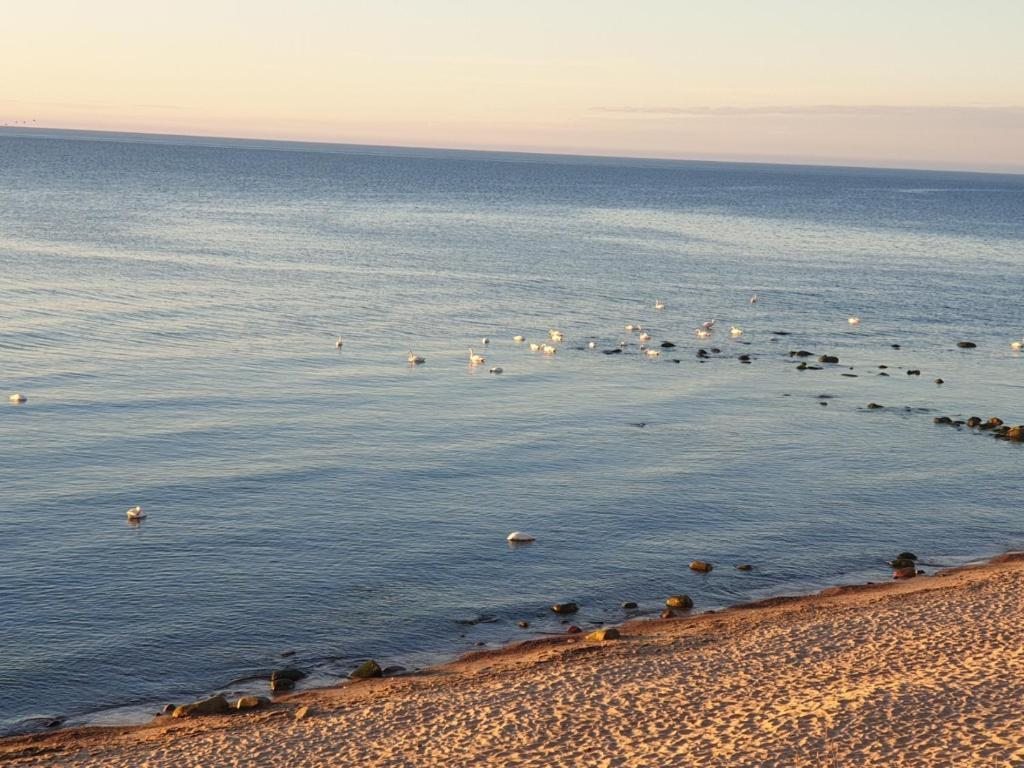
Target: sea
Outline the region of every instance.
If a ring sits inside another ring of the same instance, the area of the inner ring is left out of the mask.
[[[71,725],[143,722],[164,706],[216,693],[268,692],[268,673],[287,664],[310,674],[299,687],[336,684],[364,659],[412,671],[472,651],[567,630],[549,605],[574,600],[581,610],[567,620],[583,628],[659,613],[666,595],[687,593],[700,613],[764,597],[891,578],[888,560],[909,549],[926,573],[1024,546],[1023,448],[978,430],[933,424],[936,416],[1024,421],[1024,359],[1009,344],[1024,337],[1024,175],[648,160],[7,129],[0,136],[0,735]],[[565,335],[552,356],[529,350],[554,329]],[[512,530],[530,533],[534,544],[509,545]],[[688,569],[695,558],[713,563],[710,574]],[[648,331],[651,356],[629,324]],[[140,524],[125,518],[135,504],[146,512]],[[694,330],[713,319],[712,336],[699,339]],[[469,365],[470,347],[487,362]]]

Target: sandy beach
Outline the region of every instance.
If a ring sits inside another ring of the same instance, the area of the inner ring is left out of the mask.
[[[983,566],[949,571],[896,583],[827,589],[817,595],[773,600],[716,613],[622,624],[622,639],[597,643],[579,635],[524,643],[496,652],[482,652],[413,676],[370,680],[278,698],[268,709],[245,714],[173,720],[164,716],[143,727],[79,729],[0,741],[0,762],[7,766],[51,765],[70,766],[692,766],[1020,766],[1024,757],[1024,555],[1005,555]]]

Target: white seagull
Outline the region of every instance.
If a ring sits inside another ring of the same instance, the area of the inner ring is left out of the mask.
[[[127,519],[132,520],[141,520],[146,516],[141,506],[136,505],[128,509],[126,512]]]
[[[730,330],[731,336],[736,337],[743,335],[743,330],[736,326],[732,326]]]
[[[425,363],[425,357],[415,354],[410,350],[407,357],[407,362],[413,365],[417,365]]]
[[[1019,351],[1024,347],[1024,341],[1014,341],[1010,343],[1011,349]]]
[[[859,317],[857,316],[852,316],[848,318],[848,323],[851,325],[857,325],[861,322]]]
[[[661,299],[657,299],[653,307],[657,310],[663,310],[666,306],[665,302]]]
[[[713,319],[702,324],[702,328],[710,331],[714,326],[717,320]]]
[[[486,359],[481,355],[475,353],[473,348],[469,348],[469,361],[470,365],[479,365],[485,363]]]
[[[525,337],[521,335],[517,335],[513,337],[513,341],[517,343],[521,343],[525,341]]]
[[[20,393],[14,393],[9,396],[9,401],[12,403],[20,404],[27,401],[27,397]]]
[[[335,343],[335,347],[340,350],[343,346],[343,341],[342,337],[339,336]]]
[[[758,301],[758,295],[755,293],[750,297],[749,302],[751,304],[756,304]]]

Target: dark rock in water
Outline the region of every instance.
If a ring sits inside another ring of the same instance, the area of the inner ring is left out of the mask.
[[[976,343],[968,341],[957,341],[957,347],[965,349],[975,348],[977,345]]]
[[[899,350],[900,348],[901,350],[901,345],[899,344],[890,344],[891,348]]]
[[[921,371],[918,369],[910,369],[912,370],[907,370],[907,375],[917,376],[921,376]]]
[[[918,558],[913,552],[905,551],[898,554],[897,557],[898,560],[908,560],[916,562]]]
[[[736,566],[736,570],[748,572],[753,570],[752,564],[743,563],[745,564],[740,564]]]
[[[279,692],[291,691],[295,686],[295,681],[284,677],[283,679],[271,680],[270,685],[271,690],[276,693]]]
[[[603,350],[603,354],[608,355],[622,354],[622,349],[618,348]]]
[[[633,427],[642,428],[646,427],[647,423],[645,422],[632,422],[628,424]]]
[[[909,558],[898,557],[888,563],[895,570],[907,568],[915,568],[916,558]]]
[[[524,620],[519,620],[516,625],[520,628],[528,628],[530,625],[528,621]]]
[[[801,357],[807,357],[812,356],[813,353],[805,350],[794,350],[789,353],[790,356]]]
[[[382,669],[382,676],[388,676],[397,675],[407,671],[405,667],[401,665],[390,665]]]
[[[286,658],[294,656],[297,652],[294,650],[287,650],[280,653],[280,658]]]
[[[676,346],[673,342],[669,341],[664,341],[660,344],[661,348],[673,348]]]
[[[223,695],[218,695],[189,704],[176,707],[172,714],[172,718],[182,718],[195,716],[223,714],[230,711],[230,705]]]
[[[875,402],[871,402],[866,405],[867,409],[880,409],[885,407]]]
[[[973,428],[977,427],[981,424],[982,420],[978,416],[973,416],[966,419],[966,424],[969,428]]]
[[[807,365],[806,363],[802,362],[796,366],[797,371],[798,370],[806,370],[808,366]]]
[[[917,574],[917,569],[912,566],[908,567],[900,568],[895,568],[893,572],[893,579],[906,579],[915,577]]]
[[[846,373],[842,373],[841,376],[846,377],[855,378],[859,376],[856,374]]]
[[[995,428],[1003,425],[1004,424],[1003,420],[997,417],[992,417],[986,422],[989,428]]]
[[[1008,427],[1001,435],[1004,439],[1016,442],[1020,442],[1024,441],[1024,428],[1020,425]]]
[[[681,363],[682,361],[679,359],[671,359],[671,362],[677,364]]]
[[[773,331],[771,332],[773,335],[780,336],[784,336],[791,335],[791,332],[783,331]]]
[[[578,634],[582,632],[582,630],[579,626],[575,625],[571,625],[566,630],[567,634]]]
[[[700,357],[704,358],[708,357],[708,351],[702,348],[697,350],[697,356]]]
[[[625,610],[635,610],[639,607],[636,602],[628,601],[621,604],[621,607]]]
[[[962,420],[955,420],[951,423],[955,426],[959,427],[964,425],[966,423]]]
[[[880,372],[876,375],[880,376],[889,377],[889,374],[885,372]]]
[[[694,560],[689,565],[690,569],[698,572],[707,573],[713,571],[713,565],[709,562],[698,560]]]
[[[278,680],[288,680],[295,682],[306,677],[307,674],[296,668],[283,668],[285,669],[275,670],[271,676],[271,682]]]
[[[364,662],[352,672],[348,676],[353,679],[365,679],[383,677],[383,671],[377,662],[371,659]]]
[[[821,406],[826,407],[828,406],[828,403],[823,401],[819,401],[819,403],[817,403]]]
[[[837,356],[829,355],[822,355],[817,358],[818,362],[823,363],[835,364],[839,362],[839,358]]]
[[[551,606],[551,610],[557,614],[571,614],[576,613],[579,609],[578,605],[574,602],[568,602],[564,603],[557,603]]]
[[[745,354],[738,356],[738,360],[741,362],[750,362],[750,355],[746,354]]]
[[[935,384],[940,385],[944,384],[944,380],[941,378],[936,378],[934,381]]]
[[[952,424],[953,422],[950,417],[943,416],[933,417],[933,423],[938,424]]]
[[[667,598],[665,602],[668,609],[688,610],[693,607],[693,600],[687,595],[683,594],[681,595],[673,595]]]
[[[715,354],[719,354],[721,353],[721,349],[716,347],[715,348],[711,348],[711,353]]]
[[[829,394],[820,394],[816,397],[819,399],[832,399],[836,396]]]
[[[877,366],[877,368],[882,369],[887,369],[888,367],[887,365],[881,364]]]

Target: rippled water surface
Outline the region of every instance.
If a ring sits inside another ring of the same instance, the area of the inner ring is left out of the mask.
[[[115,722],[145,717],[163,704],[217,690],[260,690],[285,651],[320,684],[344,675],[363,657],[415,667],[470,648],[563,628],[545,606],[559,599],[581,603],[576,622],[618,621],[624,599],[652,613],[669,592],[689,592],[701,609],[844,581],[887,578],[884,559],[910,547],[931,567],[1024,545],[1020,496],[1021,447],[931,423],[936,414],[1024,419],[1024,362],[1008,343],[1024,335],[1024,176],[618,160],[82,135],[0,136],[0,641],[0,733],[35,727],[45,718]],[[624,326],[633,321],[678,346],[648,360]],[[554,357],[535,355],[511,336],[540,341],[551,327],[567,334]],[[798,372],[791,348],[839,355],[840,365]],[[536,544],[511,549],[503,539],[516,528],[534,533]],[[141,525],[128,524],[124,510],[139,503],[149,515]],[[686,569],[698,556],[719,566],[707,576]],[[693,328],[717,317],[715,337],[697,340]],[[482,368],[466,364],[470,345],[488,357]],[[404,362],[410,349],[428,360],[415,369]],[[5,402],[12,391],[29,397],[23,406]],[[696,350],[719,348],[702,364]]]

